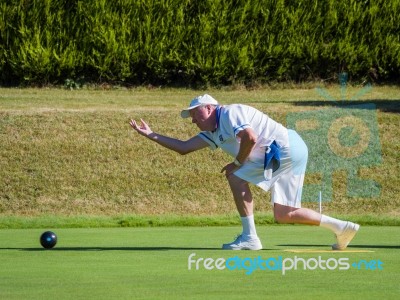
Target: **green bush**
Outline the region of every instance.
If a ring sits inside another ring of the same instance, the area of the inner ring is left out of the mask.
[[[67,79],[85,78],[90,81],[110,81],[129,84],[228,84],[238,82],[281,80],[293,80],[297,81],[336,78],[338,72],[348,72],[353,80],[398,80],[400,73],[400,48],[399,31],[400,0],[351,0],[343,2],[335,0],[309,1],[279,0],[207,0],[203,1],[183,0],[118,0],[114,1],[98,0],[27,0],[15,1],[7,0],[0,3],[0,60],[1,82],[15,84],[63,83]]]

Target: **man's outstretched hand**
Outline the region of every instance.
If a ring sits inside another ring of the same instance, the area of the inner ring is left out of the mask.
[[[130,126],[140,134],[147,137],[148,136],[153,133],[153,132],[147,123],[141,119],[141,122],[139,126],[136,121],[132,119],[130,122]]]

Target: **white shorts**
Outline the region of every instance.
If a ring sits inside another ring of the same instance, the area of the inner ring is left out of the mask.
[[[234,174],[240,178],[256,185],[266,191],[271,190],[271,200],[272,204],[277,203],[283,205],[297,208],[301,208],[301,199],[308,156],[308,148],[300,136],[294,130],[288,130],[288,146],[280,148],[280,167],[270,176],[265,175],[263,162],[247,162],[240,168]]]

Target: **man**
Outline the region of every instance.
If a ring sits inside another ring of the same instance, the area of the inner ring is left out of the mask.
[[[191,117],[193,123],[202,131],[197,135],[185,141],[176,139],[153,132],[147,123],[142,120],[140,126],[135,120],[131,120],[130,124],[138,133],[163,146],[184,155],[207,147],[214,149],[220,148],[233,157],[233,161],[224,166],[220,172],[224,172],[232,192],[234,200],[242,222],[243,231],[232,243],[223,244],[222,249],[243,250],[259,250],[263,248],[256,231],[253,213],[253,201],[249,183],[253,183],[266,191],[270,190],[274,216],[275,220],[279,223],[292,223],[322,226],[330,230],[336,235],[337,243],[331,247],[335,250],[344,250],[359,230],[359,225],[329,217],[306,208],[301,208],[301,196],[308,155],[307,147],[301,138],[295,131],[287,129],[260,111],[250,106],[237,104],[222,106],[210,95],[206,94],[193,99],[188,108],[181,111],[181,117],[186,118]]]

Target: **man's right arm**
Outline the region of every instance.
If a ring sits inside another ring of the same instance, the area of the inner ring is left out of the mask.
[[[202,149],[208,146],[208,143],[198,136],[195,136],[188,140],[184,141],[173,138],[153,132],[147,124],[142,119],[140,127],[134,120],[131,120],[130,124],[132,128],[136,130],[140,134],[155,142],[164,147],[183,155],[198,150]]]
[[[184,141],[173,138],[158,134],[154,132],[147,136],[147,137],[152,140],[164,147],[179,153],[179,154],[184,155],[194,151],[199,150],[208,146],[208,143],[198,136],[195,136],[188,140]]]

